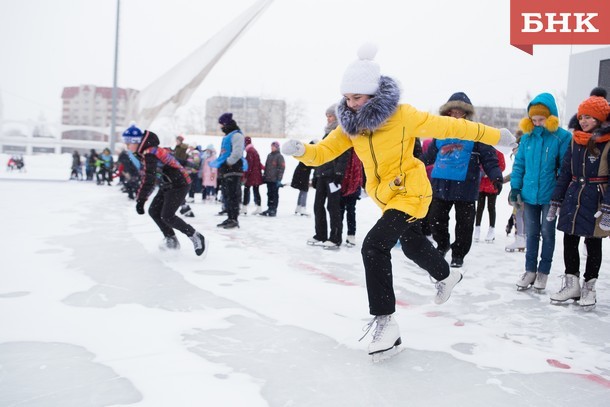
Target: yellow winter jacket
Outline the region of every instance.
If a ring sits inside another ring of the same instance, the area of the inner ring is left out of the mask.
[[[476,141],[492,145],[496,144],[500,138],[500,130],[478,123],[446,116],[439,116],[419,111],[406,103],[398,106],[397,110],[374,132],[362,131],[359,135],[351,137],[339,126],[318,144],[305,144],[305,154],[295,158],[309,166],[318,166],[334,159],[352,146],[363,164],[367,180],[365,188],[367,193],[382,210],[395,209],[419,219],[426,216],[432,197],[432,189],[423,163],[412,155],[416,138],[453,138]],[[394,182],[398,178],[398,186]]]

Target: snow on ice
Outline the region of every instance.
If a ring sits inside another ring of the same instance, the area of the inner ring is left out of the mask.
[[[142,407],[195,406],[561,406],[570,405],[607,406],[610,389],[610,254],[606,240],[598,288],[598,308],[584,313],[577,304],[551,305],[548,296],[559,289],[563,272],[562,233],[558,232],[553,268],[546,292],[516,292],[515,281],[523,271],[524,253],[506,253],[503,246],[513,240],[502,233],[511,209],[506,203],[507,187],[498,202],[496,243],[475,243],[465,261],[464,278],[445,305],[434,305],[434,286],[427,274],[406,259],[399,248],[393,249],[394,279],[398,303],[396,316],[405,350],[385,363],[372,364],[366,350],[370,337],[358,342],[369,317],[359,246],[332,251],[306,245],[313,232],[313,218],[293,215],[298,192],[288,186],[280,189],[279,213],[275,219],[249,215],[240,217],[241,229],[219,230],[218,204],[191,203],[196,217],[187,219],[211,242],[207,259],[197,258],[187,237],[179,234],[182,250],[172,256],[158,250],[161,234],[148,216],[137,216],[134,205],[119,188],[68,180],[71,155],[25,156],[26,173],[14,173],[0,167],[0,223],[2,227],[0,293],[0,406],[88,407],[128,405]],[[359,243],[380,214],[378,209],[365,197],[357,205]],[[263,159],[269,151],[270,140],[253,140]],[[297,160],[288,157],[284,182],[289,182]],[[218,137],[198,139],[198,143],[220,145]],[[311,212],[314,190],[310,191],[308,207]],[[481,229],[487,230],[487,213]]]

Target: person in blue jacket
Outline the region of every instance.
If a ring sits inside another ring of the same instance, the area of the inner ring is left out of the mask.
[[[433,164],[431,179],[433,194],[432,202],[429,209],[428,220],[438,251],[444,256],[451,248],[451,267],[462,268],[464,259],[471,249],[481,174],[481,167],[499,192],[501,191],[503,180],[496,151],[493,147],[483,143],[455,138],[434,139],[420,159],[427,165]],[[440,115],[472,121],[475,112],[472,103],[464,92],[456,92],[450,96],[447,102],[439,108]],[[454,242],[450,243],[451,237],[449,231],[450,211],[455,208],[455,225]]]
[[[578,123],[574,125],[573,139],[563,161],[560,177],[553,193],[548,218],[552,220],[559,214],[559,218],[557,228],[564,233],[563,241],[565,273],[561,290],[551,296],[551,302],[563,302],[571,299],[578,300],[580,305],[586,310],[594,309],[596,302],[596,294],[595,285],[598,278],[602,260],[602,238],[610,236],[610,182],[609,178],[610,158],[610,106],[604,97],[591,96],[578,106]],[[579,244],[583,236],[586,249],[586,262],[582,287],[579,282],[580,272],[580,261]]]
[[[566,130],[559,127],[558,111],[554,97],[548,93],[541,93],[530,102],[527,108],[528,117],[521,120],[520,127],[523,132],[511,175],[509,203],[514,206],[524,205],[524,216],[526,239],[525,272],[521,275],[516,284],[519,291],[532,287],[538,290],[544,290],[550,272],[555,244],[555,220],[546,220],[550,205],[551,196],[556,185],[562,161],[571,140],[571,134]],[[540,239],[542,235],[542,244],[540,249]],[[540,260],[537,259],[540,252]]]
[[[245,145],[245,139],[243,134],[234,119],[232,113],[227,112],[221,115],[218,120],[221,129],[225,135],[222,140],[220,154],[218,158],[209,164],[211,168],[218,168],[218,175],[220,179],[222,192],[228,218],[216,226],[226,229],[239,228],[239,224],[238,220],[241,198],[241,181],[244,171],[247,170],[247,163],[243,157]]]

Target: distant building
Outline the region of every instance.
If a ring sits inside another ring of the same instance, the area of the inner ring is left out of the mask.
[[[110,142],[109,136],[112,117],[112,87],[98,87],[94,85],[81,85],[77,87],[64,87],[62,94],[62,120],[63,130],[61,136],[61,140],[71,140],[70,147],[62,148],[62,152],[73,150],[75,145],[91,148],[98,148],[107,147]],[[116,121],[117,130],[127,126],[131,117],[134,117],[134,108],[133,101],[138,92],[132,89],[117,88],[117,98]]]
[[[215,135],[222,135],[218,123],[218,119],[220,115],[226,112],[231,112],[235,121],[245,134],[252,137],[280,138],[285,136],[286,102],[282,100],[267,99],[263,99],[252,97],[230,97],[216,96],[209,98],[206,102],[206,113],[205,120],[206,134]]]
[[[81,85],[77,87],[64,87],[61,98],[63,105],[61,121],[61,125],[50,125],[44,118],[40,118],[36,121],[31,120],[13,121],[4,120],[0,135],[0,152],[11,154],[71,153],[76,150],[82,153],[88,153],[90,149],[102,150],[110,145],[109,135],[110,131],[112,114],[112,87],[98,87],[94,85]],[[127,125],[134,112],[133,100],[139,91],[131,89],[117,89],[117,135]]]
[[[515,132],[518,128],[520,120],[526,116],[525,108],[488,107],[475,107],[476,116],[476,120],[487,125],[498,128],[506,128],[513,132]]]
[[[596,87],[603,87],[610,94],[610,46],[589,51],[570,55],[566,106],[566,115],[564,118],[564,124],[577,112],[578,105],[589,96],[591,90]]]

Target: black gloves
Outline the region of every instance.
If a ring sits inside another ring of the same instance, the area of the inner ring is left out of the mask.
[[[494,180],[492,183],[497,192],[497,195],[501,195],[500,194],[502,190],[503,184],[503,180]]]
[[[145,213],[144,206],[145,201],[139,200],[138,200],[136,204],[136,212],[141,215],[142,215]]]

